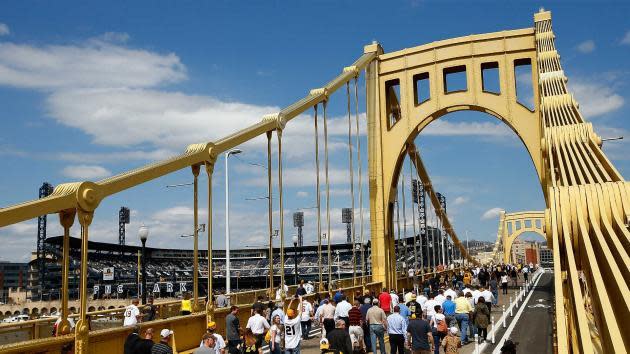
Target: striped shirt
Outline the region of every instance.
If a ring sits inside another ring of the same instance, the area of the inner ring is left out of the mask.
[[[349,325],[352,326],[360,326],[361,324],[362,315],[360,310],[356,307],[352,307],[349,311],[348,313],[349,321]]]

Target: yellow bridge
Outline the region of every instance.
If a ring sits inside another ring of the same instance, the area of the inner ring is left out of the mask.
[[[580,113],[579,106],[569,91],[556,47],[550,12],[535,13],[533,27],[450,39],[388,53],[377,43],[368,44],[359,58],[331,81],[278,112],[266,115],[256,124],[216,141],[191,144],[181,155],[138,168],[97,182],[84,181],[59,185],[49,197],[0,209],[0,227],[56,212],[65,231],[65,257],[62,307],[67,317],[68,245],[69,231],[75,220],[81,225],[82,251],[81,307],[75,332],[71,333],[66,319],[62,322],[61,331],[65,336],[35,340],[1,347],[1,352],[57,352],[64,343],[75,341],[76,353],[112,353],[121,348],[129,329],[124,328],[89,331],[87,319],[87,260],[90,225],[102,199],[174,172],[190,167],[194,180],[194,230],[198,230],[198,177],[203,168],[208,178],[208,239],[208,268],[212,275],[212,197],[213,171],[218,156],[258,136],[267,136],[269,196],[272,184],[271,151],[274,144],[277,151],[277,171],[280,224],[280,245],[284,245],[283,208],[283,133],[286,125],[305,111],[313,110],[314,120],[317,187],[320,191],[318,121],[323,120],[326,223],[318,218],[319,250],[323,226],[330,232],[327,106],[332,94],[339,90],[347,95],[349,131],[359,128],[358,77],[365,73],[367,122],[372,276],[339,285],[350,291],[388,287],[408,287],[410,280],[396,272],[394,213],[399,178],[406,156],[410,158],[441,223],[454,244],[470,262],[476,262],[467,253],[440,204],[413,139],[432,122],[453,111],[468,110],[486,112],[508,125],[523,142],[537,172],[546,203],[545,212],[502,215],[497,250],[509,254],[512,240],[524,230],[543,233],[553,249],[555,286],[556,346],[559,353],[621,353],[630,348],[630,301],[628,283],[630,276],[630,234],[628,228],[630,213],[630,186],[601,151],[602,140]],[[211,301],[204,309],[195,287],[194,315],[160,320],[152,325],[175,329],[177,350],[188,350],[196,346],[208,320],[213,319],[222,327],[226,309],[214,309]],[[517,101],[515,69],[530,65],[534,92],[534,108],[530,109]],[[498,69],[500,92],[490,92],[484,87],[483,76],[486,69]],[[457,92],[448,88],[446,75],[465,72],[466,88]],[[429,97],[421,97],[416,87],[419,82],[429,85]],[[354,96],[355,120],[353,124],[351,102]],[[212,291],[212,277],[208,277],[208,289]],[[318,216],[322,209],[318,192]],[[348,144],[351,158],[353,147],[349,138]],[[359,191],[362,182],[359,163]],[[321,277],[318,291],[323,292]],[[198,253],[195,236],[195,259]],[[194,277],[198,274],[195,261]]]

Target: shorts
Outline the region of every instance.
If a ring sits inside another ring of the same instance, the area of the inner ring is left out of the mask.
[[[362,328],[360,327],[362,326],[350,326],[349,328],[349,332],[352,343],[354,347],[357,344],[362,342],[364,337],[364,333]]]

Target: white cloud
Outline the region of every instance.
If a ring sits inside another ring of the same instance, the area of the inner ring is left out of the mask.
[[[628,45],[630,45],[630,30],[626,32],[624,37],[621,41],[621,44]]]
[[[496,207],[486,210],[481,217],[482,220],[486,220],[493,219],[498,217],[501,211],[503,211],[503,208]]]
[[[579,52],[584,53],[590,53],[594,51],[596,47],[595,44],[596,43],[592,40],[587,40],[583,42],[582,42],[576,47]]]
[[[9,25],[3,24],[5,23],[0,23],[0,36],[10,35],[10,30],[8,26]]]
[[[95,165],[72,165],[64,168],[61,172],[64,176],[75,179],[82,180],[94,180],[110,176],[111,172],[105,168],[101,166]]]
[[[77,153],[67,152],[58,154],[58,159],[65,161],[76,162],[93,161],[104,162],[131,161],[135,160],[148,161],[161,160],[176,155],[178,152],[166,149],[155,149],[157,150],[145,151],[140,150],[128,151],[120,151],[108,153]],[[0,154],[3,152],[0,149]]]
[[[48,100],[49,111],[60,123],[80,129],[93,137],[95,143],[114,146],[130,146],[148,143],[163,148],[181,148],[191,143],[207,141],[223,137],[259,121],[264,114],[277,111],[277,107],[258,106],[235,102],[225,102],[210,97],[198,96],[144,89],[119,88],[114,89],[88,89],[60,91],[52,94]]]
[[[624,105],[624,98],[618,94],[614,92],[613,88],[603,83],[587,82],[588,81],[578,79],[570,82],[569,86],[570,92],[574,93],[575,96],[580,105],[580,111],[587,119],[612,112],[617,110]]]
[[[468,197],[460,196],[458,198],[457,196],[453,202],[453,203],[455,206],[462,205],[468,202],[469,200],[469,198]]]
[[[130,39],[130,35],[128,33],[120,32],[107,32],[100,36],[100,40],[101,39],[108,42],[121,43],[125,43]]]
[[[144,50],[132,49],[117,45],[102,40],[94,39],[79,45],[52,45],[39,47],[25,44],[0,43],[0,84],[17,87],[41,89],[127,87],[151,87],[162,84],[178,82],[187,78],[186,69],[177,55],[170,53],[164,55]]]
[[[309,193],[305,191],[298,191],[296,194],[297,197],[303,198],[308,197]]]
[[[507,126],[501,123],[481,122],[455,122],[455,123],[444,120],[439,120],[430,124],[427,128],[422,131],[422,134],[440,136],[508,136],[513,134]]]

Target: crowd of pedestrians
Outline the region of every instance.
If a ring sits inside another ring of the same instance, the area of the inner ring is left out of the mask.
[[[253,305],[244,328],[239,320],[239,306],[232,306],[225,320],[226,338],[215,332],[216,326],[214,322],[209,323],[196,353],[229,354],[262,354],[264,345],[268,344],[271,354],[300,354],[303,341],[311,339],[313,324],[321,329],[320,348],[323,353],[361,354],[371,352],[385,354],[402,354],[409,350],[414,354],[458,353],[460,348],[470,342],[476,334],[480,343],[487,340],[492,307],[497,305],[500,287],[505,295],[510,282],[514,285],[520,276],[527,280],[533,266],[494,265],[440,273],[417,280],[414,289],[408,290],[383,288],[380,293],[358,291],[354,294],[346,294],[343,290],[306,297],[314,292],[312,284],[302,282],[286,308],[281,300],[267,301],[261,296]],[[149,327],[141,337],[137,323],[144,315],[139,313],[136,300],[129,308],[130,320],[125,319],[125,325],[135,326],[125,345],[125,353],[169,353],[168,340],[173,333],[167,329],[160,332],[160,343],[153,344],[153,330]],[[127,351],[127,347],[142,348],[137,351]],[[385,339],[386,335],[390,341],[387,347]],[[219,297],[216,302],[225,301]]]

